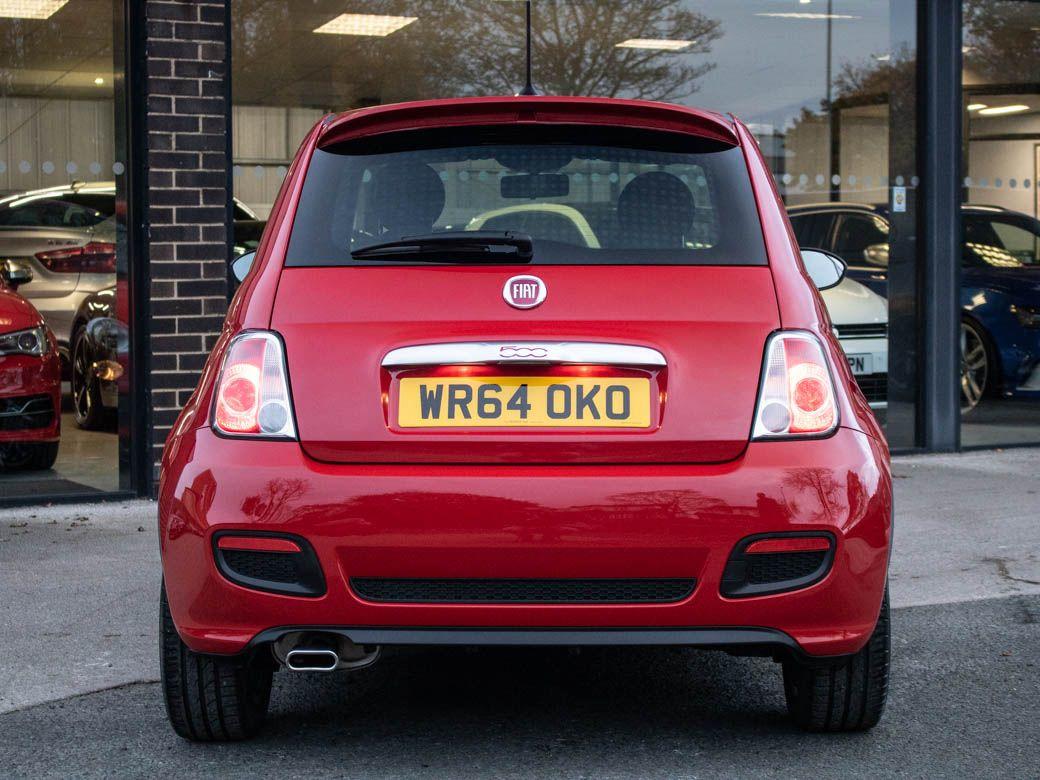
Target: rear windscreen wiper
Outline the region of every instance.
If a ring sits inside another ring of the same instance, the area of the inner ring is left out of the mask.
[[[353,259],[446,262],[512,263],[529,262],[533,255],[533,242],[529,235],[512,231],[453,231],[404,237],[399,240],[373,244],[353,250],[351,254]]]

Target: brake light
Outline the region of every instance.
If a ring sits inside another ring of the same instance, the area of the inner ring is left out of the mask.
[[[228,346],[218,379],[211,424],[215,430],[226,435],[284,438],[296,438],[282,344],[278,336],[273,333],[262,331],[249,331],[235,337]]]
[[[766,350],[766,357],[752,439],[762,439],[826,435],[837,427],[838,417],[833,380],[821,344],[815,335],[801,330],[775,333],[770,337]]]
[[[116,247],[114,243],[104,242],[90,242],[83,246],[65,248],[37,253],[35,257],[48,270],[57,273],[116,273]]]

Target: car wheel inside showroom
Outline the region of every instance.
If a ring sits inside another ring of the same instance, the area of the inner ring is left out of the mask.
[[[891,533],[892,489],[887,445],[817,291],[840,284],[845,263],[823,251],[799,251],[767,165],[746,126],[728,116],[660,103],[590,98],[515,97],[444,100],[366,108],[319,121],[299,150],[200,382],[166,442],[160,484],[162,683],[171,725],[184,738],[206,741],[249,737],[263,725],[274,672],[351,670],[373,664],[385,645],[682,645],[771,657],[780,662],[789,711],[796,724],[812,731],[855,731],[875,726],[885,705],[889,661],[887,574]]]

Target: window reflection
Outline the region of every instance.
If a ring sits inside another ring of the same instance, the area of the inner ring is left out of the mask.
[[[1040,96],[1035,79],[1040,65],[1040,5],[1022,0],[964,0],[964,95],[965,158],[961,300],[963,311],[961,340],[962,442],[966,447],[1040,442],[1040,223],[1036,219],[1040,205],[1037,183],[1040,178]]]
[[[914,3],[835,0],[826,7],[781,9],[775,0],[533,0],[533,81],[545,93],[663,100],[736,114],[749,124],[770,165],[783,198],[792,211],[801,243],[840,252],[861,271],[824,296],[856,375],[880,418],[890,420],[889,435],[895,446],[914,446],[917,389],[916,256],[916,11]],[[522,86],[524,73],[524,3],[489,0],[386,0],[364,4],[370,19],[339,19],[344,8],[330,0],[302,4],[279,0],[235,2],[232,15],[235,195],[266,219],[298,139],[324,113],[399,101],[462,95],[513,94]],[[566,218],[565,203],[522,216],[529,230],[577,241],[583,230]],[[899,299],[900,319],[888,321],[888,299]],[[893,188],[901,188],[899,210],[889,210]],[[502,215],[487,214],[488,224],[497,225]]]

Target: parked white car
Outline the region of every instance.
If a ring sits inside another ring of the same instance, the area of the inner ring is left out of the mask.
[[[821,293],[842,347],[846,354],[850,367],[872,408],[887,408],[888,324],[888,308],[887,301],[864,285],[846,277],[840,284]]]

